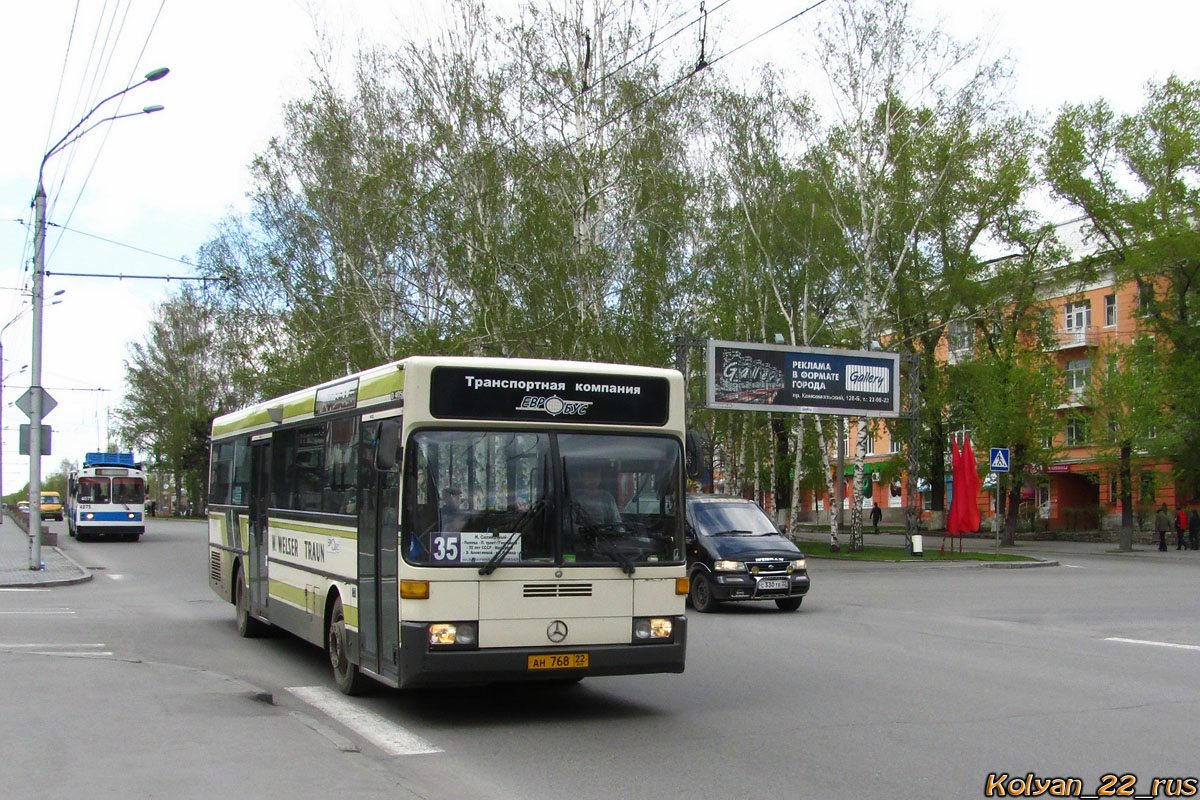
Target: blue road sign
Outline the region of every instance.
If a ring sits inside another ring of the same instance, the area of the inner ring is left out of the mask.
[[[1010,472],[1010,452],[1009,448],[990,448],[989,470],[993,472]]]

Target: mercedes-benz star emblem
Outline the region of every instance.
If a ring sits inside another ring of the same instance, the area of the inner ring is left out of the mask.
[[[547,627],[547,635],[549,640],[554,643],[560,643],[565,640],[568,634],[568,626],[561,620],[555,620]]]

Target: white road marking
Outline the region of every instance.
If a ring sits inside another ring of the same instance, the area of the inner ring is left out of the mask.
[[[104,647],[105,643],[48,643],[0,643],[0,648],[9,649],[52,648],[60,647],[81,648],[97,648]]]
[[[0,643],[0,651],[21,651],[37,655],[81,657],[108,657],[114,655],[113,651],[99,650],[105,647],[105,643],[47,643]]]
[[[39,615],[43,616],[52,615],[75,615],[76,611],[69,609],[50,609],[46,610],[4,610],[0,611],[0,615],[10,616],[27,615]]]
[[[357,733],[384,751],[394,756],[439,753],[444,751],[431,745],[402,727],[373,712],[358,707],[350,700],[326,687],[310,686],[306,687],[287,687],[287,691],[318,709]]]
[[[1132,639],[1117,637],[1107,637],[1104,641],[1110,641],[1131,644],[1136,644],[1163,647],[1195,651],[1200,651],[1200,645],[1194,645],[1157,641]]]

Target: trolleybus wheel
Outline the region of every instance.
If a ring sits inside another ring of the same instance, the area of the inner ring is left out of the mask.
[[[339,596],[334,600],[327,637],[327,648],[335,682],[342,693],[349,695],[358,695],[366,688],[367,679],[360,672],[357,666],[350,662],[347,651],[346,629],[342,604]]]

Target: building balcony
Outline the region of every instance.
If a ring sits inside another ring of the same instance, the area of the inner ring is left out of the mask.
[[[1094,348],[1098,346],[1100,337],[1098,329],[1093,326],[1083,328],[1069,328],[1056,331],[1050,349],[1059,351],[1077,348]]]

